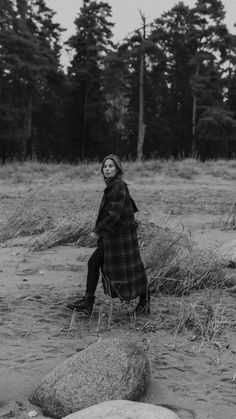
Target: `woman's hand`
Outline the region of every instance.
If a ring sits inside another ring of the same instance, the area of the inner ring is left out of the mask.
[[[90,235],[93,239],[98,240],[100,237],[97,233],[93,232],[91,232]]]

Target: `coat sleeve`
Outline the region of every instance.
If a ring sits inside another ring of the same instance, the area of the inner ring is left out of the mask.
[[[114,183],[112,188],[111,195],[109,198],[108,207],[108,213],[104,219],[99,222],[96,226],[94,230],[98,235],[102,235],[104,233],[112,233],[115,225],[119,220],[122,215],[125,205],[126,196],[127,192],[125,186],[122,182],[118,181]]]

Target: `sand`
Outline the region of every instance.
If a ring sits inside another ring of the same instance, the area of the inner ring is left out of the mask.
[[[235,333],[236,319],[235,293],[231,290],[219,290],[215,297],[220,298],[232,320],[231,324],[226,326],[222,336],[214,343],[204,341],[193,335],[182,332],[177,335],[173,332],[176,321],[176,311],[182,300],[175,297],[160,295],[152,298],[152,313],[148,319],[142,318],[134,322],[127,318],[124,307],[118,302],[114,303],[112,322],[109,329],[107,315],[109,308],[109,302],[105,297],[99,284],[94,314],[91,320],[72,318],[71,312],[65,305],[75,298],[76,294],[84,291],[86,272],[86,263],[93,249],[77,247],[73,245],[59,246],[39,252],[26,251],[19,239],[0,249],[0,280],[1,286],[0,309],[0,338],[1,344],[0,367],[0,418],[13,417],[28,417],[29,412],[36,411],[39,418],[43,417],[41,410],[28,402],[28,396],[44,375],[68,357],[92,343],[104,338],[114,336],[122,336],[138,343],[146,352],[151,364],[152,380],[151,385],[143,400],[150,403],[166,405],[175,411],[181,419],[214,419],[236,419],[236,337]],[[141,207],[159,225],[165,225],[188,232],[200,247],[208,249],[217,247],[235,238],[235,231],[222,231],[217,225],[218,216],[230,208],[232,196],[235,186],[233,181],[222,180],[216,183],[212,177],[202,177],[195,181],[189,180],[155,179],[150,182],[133,183],[130,187],[133,196]],[[81,188],[80,198],[82,207],[93,201],[95,192],[97,202],[103,188],[98,184],[89,183],[86,188]],[[230,269],[229,274],[236,284],[236,270]]]

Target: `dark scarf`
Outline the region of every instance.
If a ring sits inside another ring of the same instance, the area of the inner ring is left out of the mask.
[[[110,178],[105,178],[104,181],[106,185],[106,188],[110,188],[114,183],[115,180],[117,179],[121,179],[120,175],[118,174],[116,174],[116,175]]]

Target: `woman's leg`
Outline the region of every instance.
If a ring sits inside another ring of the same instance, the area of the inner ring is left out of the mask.
[[[87,282],[86,287],[86,295],[90,296],[94,296],[97,286],[99,278],[99,275],[100,269],[103,265],[104,257],[104,249],[103,245],[102,240],[99,240],[97,249],[94,252],[91,256],[88,262]]]
[[[145,305],[149,303],[150,303],[150,294],[149,287],[147,287],[147,289],[145,293],[141,294],[139,300],[140,304],[144,306]]]
[[[150,314],[150,290],[148,284],[147,287],[146,292],[140,295],[138,304],[137,305],[135,309],[136,314],[140,315],[145,314]]]
[[[84,314],[91,315],[93,308],[95,298],[94,296],[97,286],[99,278],[99,268],[103,266],[104,255],[103,244],[100,239],[98,242],[98,247],[91,256],[88,262],[88,269],[87,278],[86,291],[83,297],[78,299],[73,303],[68,304],[67,307],[71,309],[79,312],[83,312]]]

